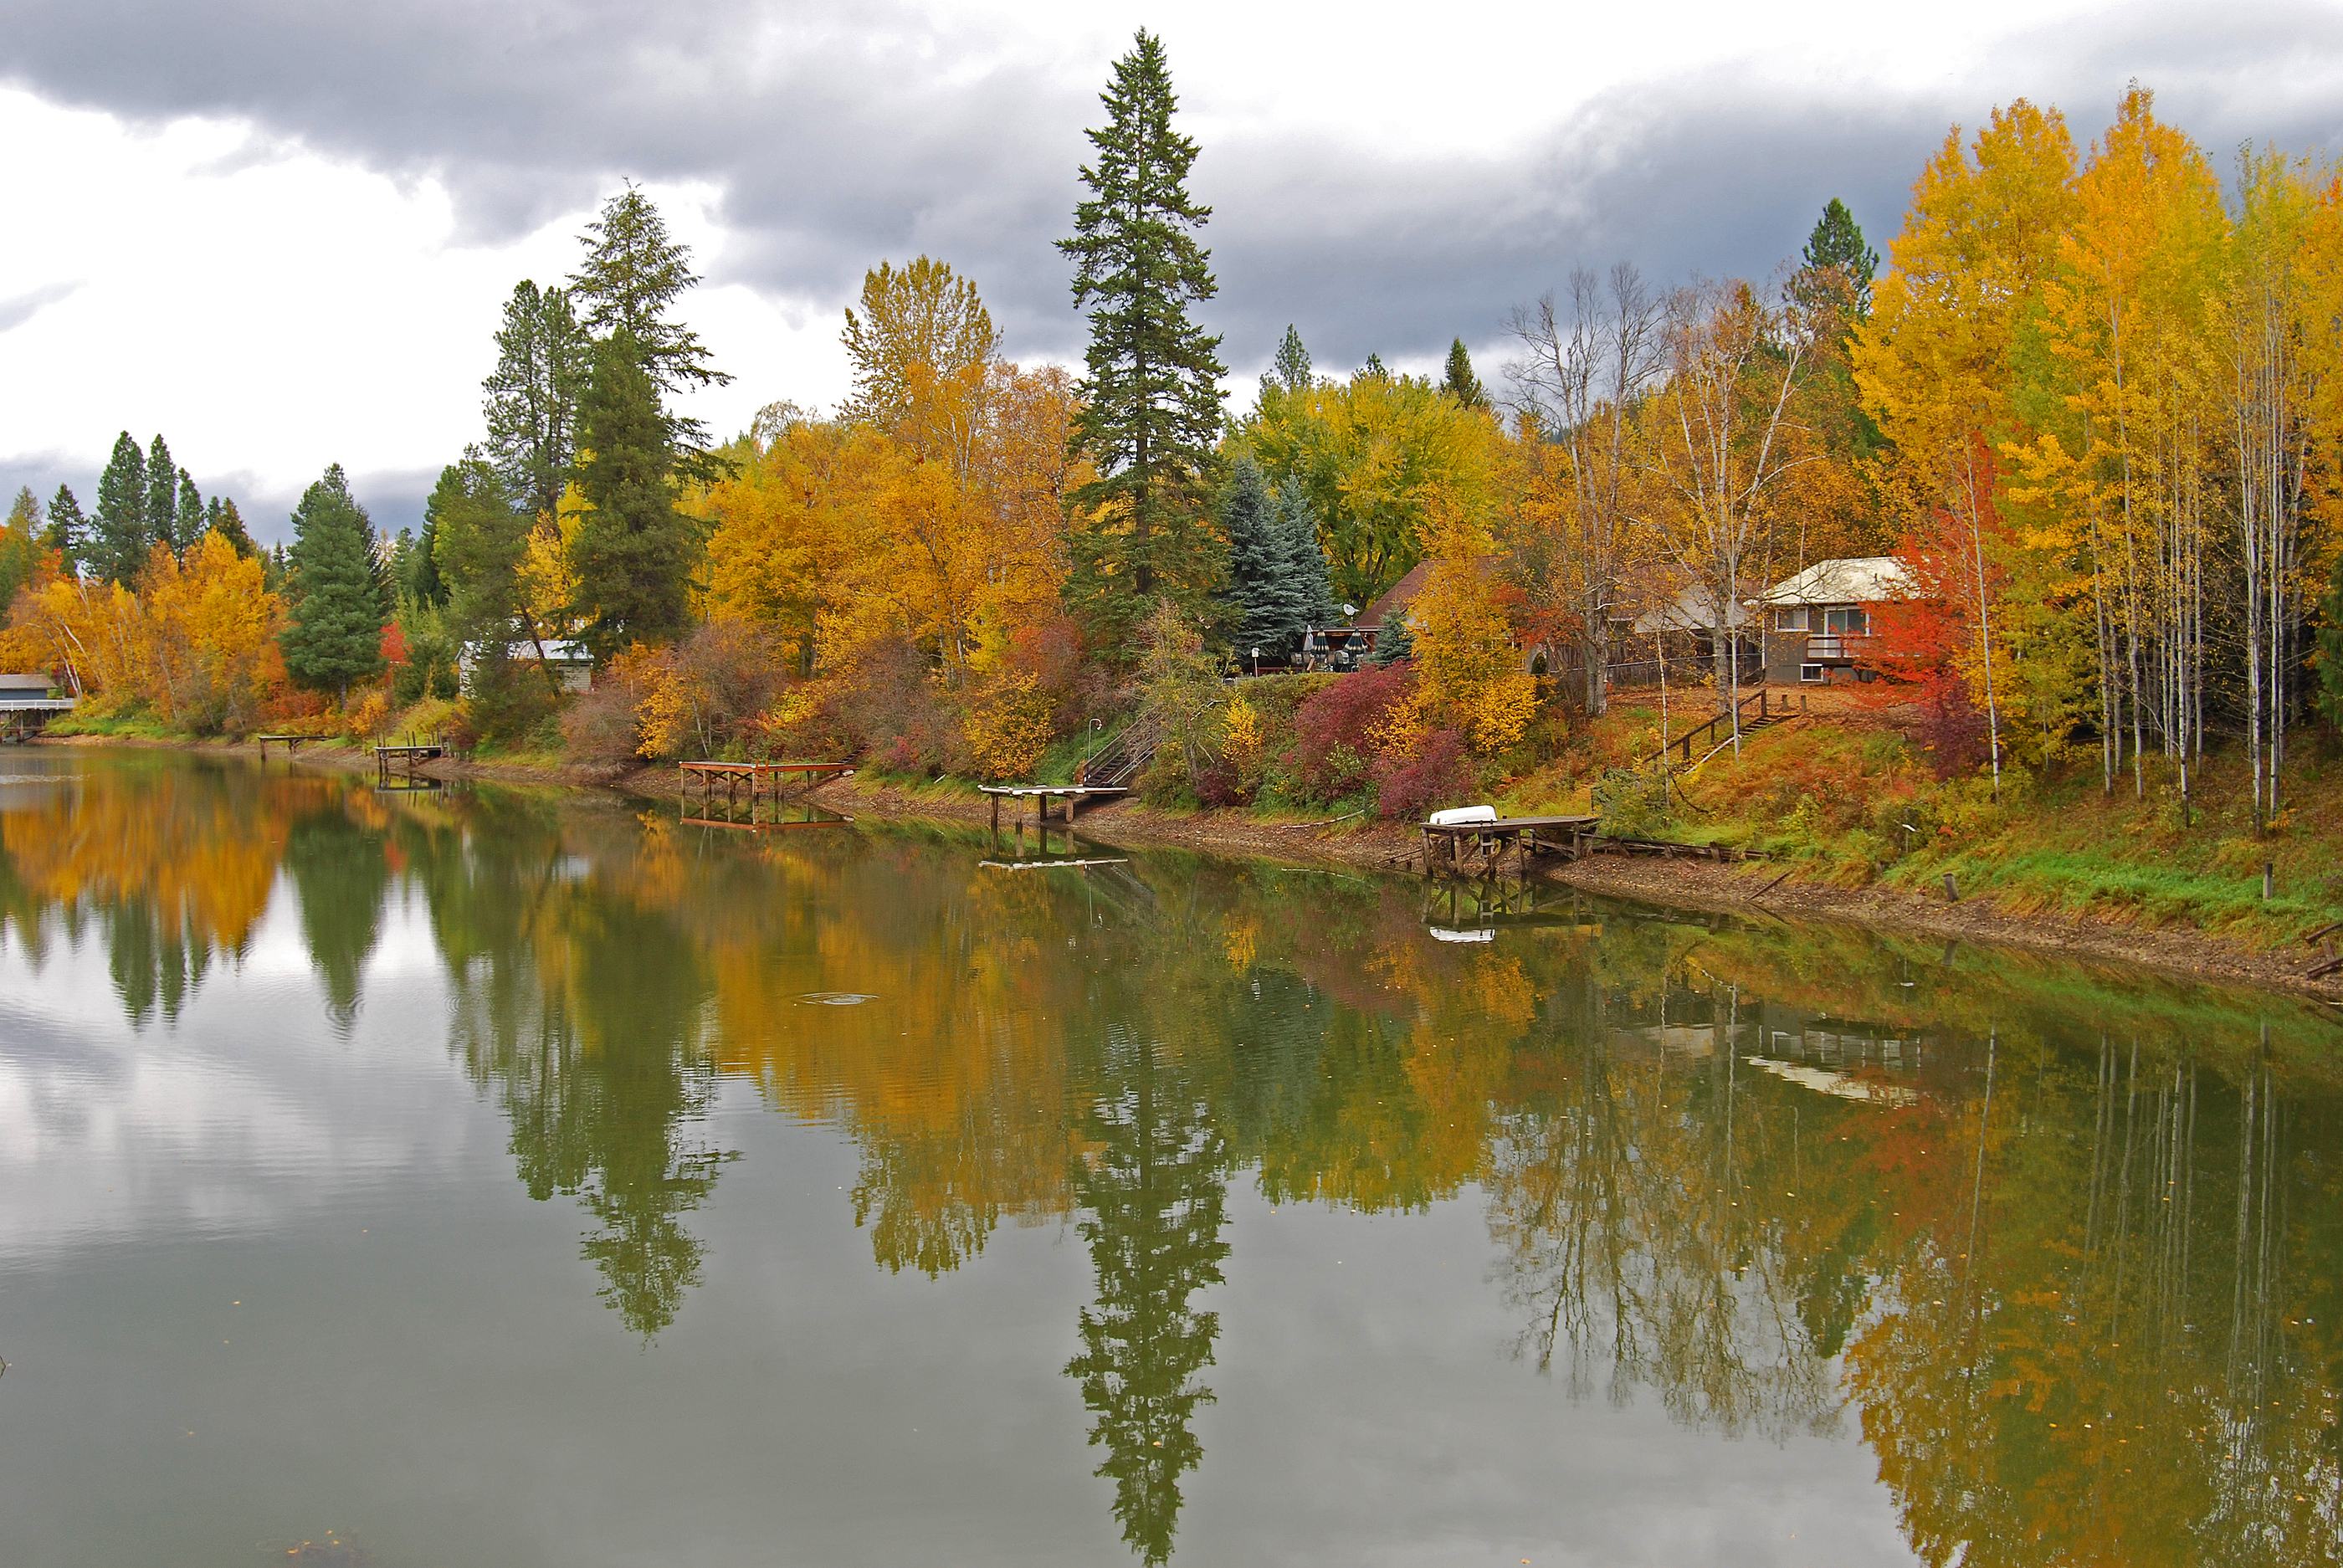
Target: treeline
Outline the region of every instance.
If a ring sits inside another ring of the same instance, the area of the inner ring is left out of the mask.
[[[2271,152],[2247,152],[2227,196],[2210,161],[2135,91],[2086,155],[2056,114],[2017,102],[1931,160],[1885,266],[1836,200],[1775,278],[1657,285],[1624,263],[1513,310],[1501,389],[1484,385],[1460,339],[1438,380],[1366,364],[1330,377],[1290,327],[1246,409],[1227,407],[1221,343],[1196,318],[1216,291],[1164,52],[1144,33],[1112,71],[1065,252],[1091,335],[1081,374],[1011,363],[974,282],[930,256],[870,270],[843,327],[853,393],[830,414],[777,402],[728,442],[676,412],[677,395],[725,379],[679,312],[697,276],[647,196],[629,187],[588,226],[577,274],[507,300],[478,444],[443,472],[417,537],[380,539],[335,474],[305,503],[281,581],[262,573],[283,672],[256,654],[249,700],[193,705],[204,722],[269,709],[368,728],[408,709],[487,742],[598,759],[825,753],[925,772],[1030,776],[1130,719],[1169,736],[1147,784],[1159,796],[1408,809],[1534,771],[1573,726],[1604,709],[1622,665],[1701,652],[1720,700],[1733,692],[1764,589],[1819,559],[1897,554],[1918,593],[1874,614],[1865,691],[1921,709],[1941,767],[2040,768],[2080,750],[2145,791],[2151,758],[2181,783],[2213,738],[2245,741],[2267,819],[2290,735],[2343,689],[2343,598],[2331,541],[2343,202],[2332,170]],[[66,611],[110,581],[139,603],[165,548],[190,572],[193,487],[125,437],[91,522],[45,525],[55,583],[17,598],[14,644],[109,700],[185,714],[134,659],[99,659]],[[1308,628],[1353,614],[1423,564],[1412,604],[1378,632],[1380,669],[1351,688],[1313,677],[1226,688],[1224,674],[1285,665]],[[590,657],[593,689],[573,696],[558,671]]]

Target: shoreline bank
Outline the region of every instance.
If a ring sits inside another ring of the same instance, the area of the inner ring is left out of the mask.
[[[2200,927],[2141,928],[2110,921],[2006,912],[1985,895],[1953,902],[1876,884],[1854,890],[1779,877],[1771,861],[1732,863],[1605,856],[1537,866],[1534,874],[1550,882],[1642,902],[1755,918],[1830,921],[2134,966],[2213,982],[2244,985],[2343,1006],[2343,972],[2314,980],[2308,972],[2329,960],[2317,949],[2259,949]],[[1179,848],[1406,874],[1420,842],[1413,828],[1388,822],[1272,823],[1229,812],[1168,813],[1126,799],[1092,806],[1079,815],[1074,833],[1093,842],[1135,848]],[[681,802],[680,773],[671,764],[615,769],[529,762],[477,762],[449,758],[421,765],[417,771],[439,779],[605,791],[643,800]],[[850,777],[811,785],[791,796],[850,816],[889,821],[942,820],[975,825],[990,822],[990,800],[948,784],[911,789],[891,779]],[[32,745],[146,748],[254,759],[256,744],[77,736],[36,739]],[[292,762],[362,773],[374,766],[371,751],[345,742],[320,740],[291,755]]]

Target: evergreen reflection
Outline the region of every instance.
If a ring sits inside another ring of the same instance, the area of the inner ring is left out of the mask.
[[[1074,1177],[1075,1197],[1087,1212],[1079,1228],[1089,1245],[1097,1283],[1097,1301],[1079,1316],[1082,1351],[1066,1366],[1095,1418],[1089,1442],[1108,1451],[1095,1473],[1115,1482],[1113,1513],[1131,1548],[1151,1565],[1169,1560],[1182,1501],[1180,1477],[1200,1464],[1203,1452],[1191,1428],[1195,1408],[1213,1397],[1197,1376],[1212,1361],[1219,1315],[1192,1304],[1195,1292],[1221,1282],[1227,1149],[1206,1104],[1174,1065],[1159,1061],[1157,1050],[1121,1034],[1110,1047],[1104,1091],[1084,1121],[1098,1148]]]

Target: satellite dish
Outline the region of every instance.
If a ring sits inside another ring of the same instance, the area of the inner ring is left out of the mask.
[[[1355,616],[1358,612],[1357,607],[1346,602],[1341,607],[1346,616]]]

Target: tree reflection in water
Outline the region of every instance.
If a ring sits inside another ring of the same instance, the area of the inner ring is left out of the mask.
[[[1221,1282],[1227,1149],[1206,1102],[1173,1063],[1159,1060],[1156,1049],[1120,1031],[1109,1047],[1104,1085],[1083,1121],[1097,1148],[1074,1177],[1075,1197],[1087,1212],[1079,1228],[1089,1245],[1097,1282],[1097,1301],[1079,1316],[1082,1351],[1066,1366],[1095,1418],[1089,1442],[1108,1451],[1095,1473],[1115,1481],[1114,1513],[1132,1551],[1151,1565],[1169,1560],[1182,1500],[1180,1478],[1200,1463],[1202,1451],[1191,1427],[1196,1406],[1213,1398],[1197,1376],[1212,1361],[1219,1315],[1191,1305],[1195,1292]]]
[[[176,1016],[226,953],[243,952],[285,870],[335,1029],[348,1030],[391,895],[419,889],[452,985],[451,1048],[508,1119],[517,1172],[533,1197],[575,1194],[596,1224],[583,1247],[627,1330],[650,1337],[677,1320],[706,1264],[690,1223],[726,1158],[699,1135],[721,1080],[750,1084],[779,1113],[842,1131],[861,1151],[851,1210],[880,1266],[941,1275],[980,1259],[999,1221],[1077,1221],[1096,1275],[1071,1361],[1126,1543],[1151,1564],[1170,1557],[1219,1327],[1208,1296],[1227,1254],[1225,1183],[1249,1170],[1267,1200],[1371,1212],[1480,1205],[1525,1362],[1577,1398],[1654,1399],[1686,1427],[1769,1439],[1859,1428],[1915,1553],[1930,1563],[2324,1563],[2343,1533],[2343,1060],[2334,1026],[2296,1005],[2010,954],[1940,951],[1845,929],[1658,919],[1589,906],[1470,945],[1427,939],[1414,886],[1162,855],[1087,872],[982,873],[974,844],[905,831],[699,841],[663,819],[496,791],[383,802],[337,779],[142,759],[93,768],[82,784],[0,796],[0,929],[35,967],[96,931],[131,1021]],[[845,990],[883,999],[864,1009],[799,1006],[805,994]]]

